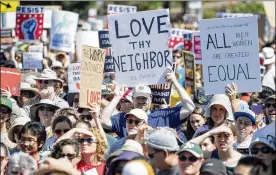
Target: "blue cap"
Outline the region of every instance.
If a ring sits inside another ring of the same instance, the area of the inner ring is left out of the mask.
[[[255,118],[256,114],[252,111],[249,109],[245,109],[234,113],[234,119],[237,120],[239,116],[240,117],[243,116],[249,118],[254,126],[256,124],[256,120]]]

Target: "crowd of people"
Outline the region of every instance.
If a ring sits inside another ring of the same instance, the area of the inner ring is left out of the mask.
[[[168,71],[165,77],[168,83],[172,83],[172,88],[178,95],[178,102],[173,106],[168,104],[156,106],[152,105],[152,92],[150,87],[142,84],[132,88],[123,86],[114,82],[114,73],[104,73],[104,83],[102,93],[101,106],[94,105],[89,108],[79,107],[80,93],[68,93],[68,82],[67,67],[72,59],[70,54],[65,52],[56,52],[54,59],[45,56],[42,62],[44,68],[42,71],[22,70],[22,56],[22,52],[17,50],[14,54],[4,49],[2,53],[1,67],[18,69],[22,71],[22,81],[20,87],[20,96],[12,96],[10,87],[1,90],[0,117],[1,141],[1,175],[58,175],[62,174],[71,175],[276,175],[276,145],[275,126],[276,122],[275,67],[275,42],[260,49],[260,55],[264,60],[265,70],[262,74],[262,92],[237,94],[237,85],[233,83],[225,86],[225,94],[204,95],[204,87],[197,87],[195,94],[188,94],[185,88],[185,80],[179,80],[174,71]],[[176,50],[173,54],[173,62],[184,57]],[[49,52],[49,43],[41,40],[45,52]],[[184,67],[178,69],[184,73]]]

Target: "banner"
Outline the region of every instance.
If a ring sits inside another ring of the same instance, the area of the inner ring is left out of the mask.
[[[194,32],[193,35],[193,42],[192,40],[193,47],[192,49],[195,55],[195,63],[198,64],[202,64],[202,58],[201,47],[200,36],[200,32]]]
[[[195,94],[196,89],[195,80],[195,54],[193,52],[183,51],[184,62],[185,66],[185,75],[186,81],[185,79],[186,86],[185,84],[186,90],[189,94]]]
[[[137,7],[136,6],[132,6],[120,5],[108,4],[107,11],[107,15],[113,14],[126,13],[133,13],[137,11]]]
[[[52,13],[52,19],[50,41],[50,49],[67,52],[71,52],[75,37],[77,28],[78,20],[79,15],[77,13],[66,11],[57,10],[53,10]]]
[[[184,49],[184,37],[183,39],[184,34],[188,33],[192,33],[192,31],[190,30],[175,28],[171,28],[171,30],[169,42],[169,48],[171,48],[173,50]]]
[[[89,108],[94,104],[100,106],[101,100],[101,90],[103,78],[104,65],[105,59],[105,49],[95,48],[88,46],[83,45],[82,48],[83,54],[82,52],[83,58],[81,62],[80,79],[80,97],[79,106],[85,108]]]
[[[101,30],[99,31],[98,32],[99,42],[99,46],[100,48],[104,48],[111,47],[111,45],[109,39],[109,31],[107,30]]]
[[[41,52],[23,52],[23,64],[22,62],[23,69],[37,69],[35,68],[42,70],[43,68],[42,62],[43,58],[43,53]]]
[[[171,87],[172,87],[171,83],[165,83],[167,84],[152,85],[150,86],[152,94],[152,104],[159,105],[165,104],[165,102],[168,106],[170,103]]]
[[[203,57],[202,61],[204,78],[204,88],[207,94],[224,94],[226,84],[236,83],[238,88],[238,93],[249,92],[257,92],[261,91],[260,67],[259,52],[259,45],[257,19],[255,15],[251,17],[230,18],[218,19],[202,20],[200,23],[200,30],[201,48]]]
[[[1,67],[1,89],[8,90],[8,86],[11,92],[12,96],[20,96],[20,89],[21,75],[21,71],[16,69]]]
[[[44,11],[44,7],[34,6],[19,6],[17,7],[16,16],[16,35],[19,39],[20,40],[30,41],[34,40],[38,40],[42,34],[43,30],[43,21]]]
[[[125,85],[129,87],[133,87],[139,84],[149,85],[158,84],[163,84],[166,82],[164,77],[166,74],[166,68],[172,66],[172,56],[168,46],[168,38],[170,30],[169,10],[163,9],[157,10],[125,14],[111,15],[108,16],[108,23],[110,28],[109,32],[111,45],[113,50],[114,64],[116,75],[115,75],[117,83]]]
[[[80,87],[80,69],[81,63],[71,63],[68,67],[68,88],[69,88],[68,92],[71,93],[79,93]]]

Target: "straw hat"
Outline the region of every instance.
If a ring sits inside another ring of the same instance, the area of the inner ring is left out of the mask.
[[[16,126],[23,126],[28,122],[30,121],[30,118],[26,117],[16,117],[18,118],[14,118],[14,120],[11,120],[11,127],[8,132],[8,136],[9,140],[15,143],[14,136],[14,130]]]
[[[40,77],[35,78],[35,80],[51,80],[60,81],[62,84],[63,82],[61,79],[57,78],[57,75],[55,71],[48,69],[44,69],[41,74]]]
[[[34,104],[34,105],[30,107],[30,116],[32,121],[35,121],[37,116],[36,117],[38,109],[38,108],[43,105],[48,105],[54,108],[55,108],[55,110],[59,109],[59,107],[55,105],[53,101],[49,99],[43,99],[38,102],[40,103]]]

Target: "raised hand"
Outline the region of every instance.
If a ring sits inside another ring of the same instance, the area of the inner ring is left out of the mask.
[[[22,25],[22,31],[24,35],[24,38],[28,40],[33,40],[37,39],[35,37],[35,30],[37,26],[37,20],[34,18],[30,18],[32,19],[29,19],[23,22]]]
[[[227,84],[229,85],[226,85],[225,90],[226,94],[227,94],[231,101],[236,99],[237,92],[237,88],[236,84],[232,83],[231,85]]]

